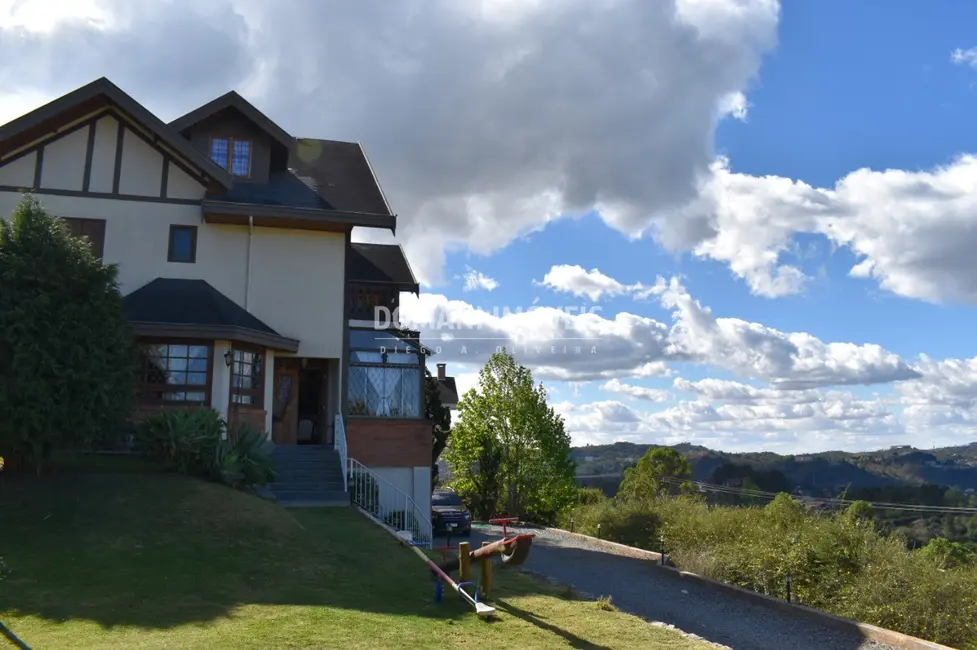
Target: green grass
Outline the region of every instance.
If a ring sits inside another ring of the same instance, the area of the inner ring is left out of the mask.
[[[172,475],[65,472],[40,479],[5,476],[0,486],[0,552],[12,574],[0,583],[0,619],[33,648],[306,648],[311,647],[376,648],[473,648],[477,647],[699,649],[707,646],[552,587],[542,585],[521,573],[496,567],[496,622],[481,621],[451,592],[440,605],[432,603],[433,585],[428,571],[415,555],[357,513],[346,509],[287,511],[273,504],[218,485]]]

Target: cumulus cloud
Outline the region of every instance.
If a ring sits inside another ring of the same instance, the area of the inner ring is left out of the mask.
[[[611,379],[603,384],[601,387],[604,391],[622,394],[636,399],[659,403],[667,401],[670,397],[669,390],[650,388],[624,383],[616,379]]]
[[[728,370],[744,378],[763,379],[782,389],[798,389],[834,385],[877,384],[917,378],[921,375],[898,356],[874,344],[825,343],[807,333],[785,333],[759,324],[732,318],[718,318],[691,297],[676,278],[669,281],[660,278],[648,293],[657,297],[663,307],[673,310],[673,322],[670,326],[655,319],[623,312],[610,319],[592,311],[575,312],[541,305],[522,310],[487,310],[437,294],[404,295],[399,317],[410,327],[421,330],[424,343],[441,351],[445,358],[469,363],[482,362],[497,348],[505,346],[543,377],[564,380],[587,380],[662,375],[667,364],[679,361],[692,362]]]
[[[578,265],[561,264],[552,266],[541,281],[534,281],[534,285],[546,287],[558,292],[569,293],[577,297],[586,297],[595,302],[606,297],[614,297],[624,295],[631,295],[638,299],[648,298],[653,289],[638,283],[626,285],[594,268],[588,271]]]
[[[489,291],[496,289],[499,285],[498,281],[468,266],[465,273],[462,277],[464,283],[463,290],[467,292],[482,290]]]
[[[950,59],[953,64],[964,65],[977,69],[977,47],[972,47],[966,50],[959,48],[952,50]]]
[[[22,106],[24,95],[53,97],[102,75],[108,76],[164,117],[174,117],[235,87],[289,131],[302,136],[362,141],[400,221],[398,231],[422,283],[441,282],[445,251],[463,248],[487,254],[555,219],[599,210],[609,224],[632,235],[647,230],[654,213],[683,204],[696,195],[696,184],[713,160],[713,132],[718,119],[745,116],[745,88],[758,72],[762,56],[774,48],[780,8],[777,0],[566,0],[458,2],[447,0],[267,3],[260,0],[167,1],[151,3],[87,0],[67,19],[47,29],[28,30],[7,16],[0,26],[0,105]]]

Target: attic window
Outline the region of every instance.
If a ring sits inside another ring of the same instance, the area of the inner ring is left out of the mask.
[[[241,177],[246,177],[250,176],[252,144],[250,140],[231,138],[219,138],[215,137],[210,139],[210,156],[213,161],[234,176]]]

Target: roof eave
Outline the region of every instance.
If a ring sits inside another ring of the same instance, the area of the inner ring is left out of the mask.
[[[246,216],[281,217],[285,218],[306,219],[313,221],[336,223],[352,227],[390,228],[397,216],[288,206],[229,202],[214,200],[205,200],[202,204],[203,214],[226,214]]]
[[[168,126],[179,132],[200,122],[227,108],[235,108],[256,124],[283,146],[290,149],[294,142],[295,138],[289,134],[240,95],[233,90],[170,122]]]
[[[205,339],[237,341],[265,347],[284,352],[293,353],[298,352],[300,341],[279,335],[238,326],[151,322],[141,321],[129,321],[137,336],[151,337],[200,338]]]

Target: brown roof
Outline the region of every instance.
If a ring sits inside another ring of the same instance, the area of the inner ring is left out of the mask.
[[[13,149],[51,132],[54,125],[81,117],[84,113],[99,109],[108,103],[113,104],[152,132],[161,140],[203,171],[210,178],[227,188],[234,184],[230,175],[168,125],[106,78],[102,77],[54,100],[35,110],[0,127],[0,142],[3,150]]]
[[[374,284],[391,284],[396,285],[407,291],[417,293],[420,288],[400,245],[396,244],[351,243],[346,266],[348,280]]]
[[[438,391],[441,402],[445,405],[455,405],[458,403],[459,397],[454,377],[446,377],[445,379],[439,380]]]
[[[339,141],[301,138],[296,140],[289,157],[288,165],[298,177],[310,179],[318,193],[333,210],[393,216],[361,144]]]

